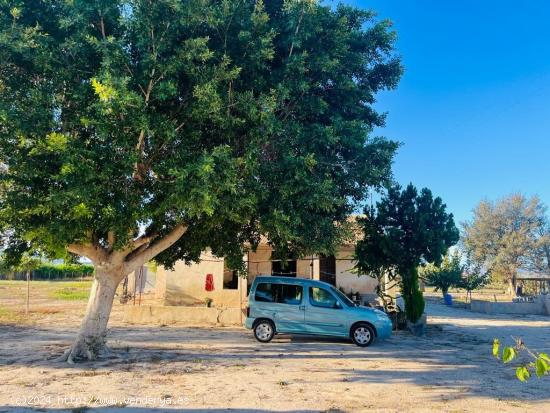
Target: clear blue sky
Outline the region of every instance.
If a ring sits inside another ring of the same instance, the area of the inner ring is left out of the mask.
[[[396,179],[403,184],[411,182],[418,187],[428,187],[437,195],[441,196],[458,223],[470,218],[472,208],[482,199],[497,199],[515,191],[538,195],[546,205],[550,204],[550,0],[512,1],[504,0],[347,0],[343,2],[377,11],[380,18],[392,20],[399,37],[397,47],[405,68],[405,73],[397,90],[379,95],[377,106],[379,110],[389,112],[386,128],[376,132],[404,143],[395,160],[394,171]]]

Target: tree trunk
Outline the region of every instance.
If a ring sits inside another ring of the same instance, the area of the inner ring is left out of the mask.
[[[75,341],[69,350],[60,359],[72,363],[83,360],[94,360],[106,351],[105,341],[107,325],[112,307],[117,286],[127,274],[131,273],[163,251],[171,246],[186,232],[187,228],[184,224],[178,224],[167,234],[160,238],[155,235],[143,235],[130,242],[123,248],[119,250],[114,249],[116,238],[112,231],[108,231],[107,235],[108,247],[101,245],[96,241],[90,243],[70,244],[66,246],[67,251],[77,255],[88,257],[95,265],[95,275],[88,302],[85,315],[82,321],[79,332]]]
[[[511,276],[509,280],[509,285],[510,293],[512,297],[516,297],[517,296],[516,283],[516,278],[515,274]]]
[[[113,303],[116,289],[124,275],[117,271],[108,271],[100,267],[96,267],[96,271],[89,298],[85,314],[80,326],[79,332],[76,339],[67,355],[67,361],[70,363],[86,360],[93,360],[105,352],[106,330]]]

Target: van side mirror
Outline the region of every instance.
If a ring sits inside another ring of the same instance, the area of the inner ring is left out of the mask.
[[[341,309],[342,307],[342,305],[337,301],[335,301],[333,308],[337,309]]]

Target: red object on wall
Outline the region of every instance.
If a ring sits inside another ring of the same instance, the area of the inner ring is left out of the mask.
[[[208,291],[213,291],[214,289],[214,283],[213,274],[206,274],[205,285],[205,290]]]

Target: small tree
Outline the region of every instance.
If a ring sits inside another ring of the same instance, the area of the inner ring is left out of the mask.
[[[447,294],[449,289],[453,287],[460,287],[462,284],[462,278],[464,266],[461,263],[461,258],[458,252],[456,252],[451,255],[447,254],[439,265],[430,263],[425,266],[420,268],[420,276],[425,280],[428,285],[435,287],[435,291],[440,290],[444,296]]]
[[[399,276],[402,295],[405,301],[405,310],[409,321],[416,322],[424,311],[424,301],[418,285],[418,273],[417,268],[422,261],[439,264],[449,248],[458,241],[459,235],[452,216],[446,212],[446,206],[439,197],[433,198],[431,191],[425,187],[419,192],[410,183],[404,191],[397,185],[390,188],[385,196],[373,207],[365,209],[365,217],[359,220],[365,237],[357,243],[355,252],[356,268],[359,272],[369,274],[380,274],[385,272],[392,280]]]
[[[489,281],[489,277],[487,273],[483,271],[483,267],[479,263],[474,260],[472,260],[470,252],[466,252],[465,260],[463,268],[462,278],[460,282],[459,287],[465,289],[467,293],[467,302],[471,300],[472,291],[481,288],[486,285]]]

